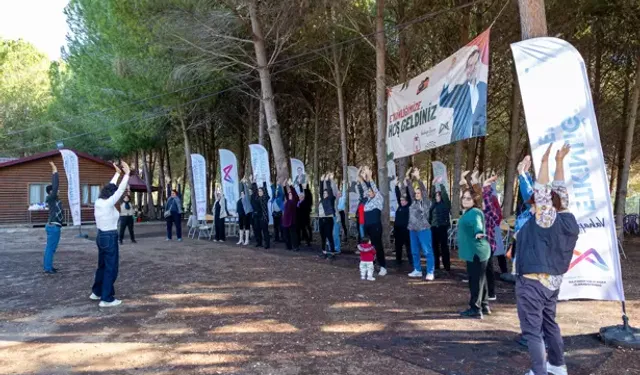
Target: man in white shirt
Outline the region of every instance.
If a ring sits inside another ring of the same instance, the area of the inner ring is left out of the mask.
[[[114,285],[118,275],[119,259],[118,234],[118,222],[120,215],[115,206],[127,188],[130,172],[130,168],[126,163],[122,162],[122,168],[125,174],[118,187],[116,184],[121,173],[120,169],[114,164],[116,173],[110,183],[104,186],[100,194],[99,198],[95,203],[94,215],[98,232],[96,240],[99,252],[98,260],[99,265],[95,275],[95,279],[90,297],[91,300],[100,300],[99,307],[112,307],[120,305],[122,302],[114,297],[115,292]]]

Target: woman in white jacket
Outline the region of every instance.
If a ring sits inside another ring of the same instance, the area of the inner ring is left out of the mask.
[[[116,171],[115,175],[109,184],[105,185],[101,191],[99,198],[95,203],[94,215],[97,229],[98,229],[96,241],[99,250],[98,259],[98,268],[95,275],[95,279],[90,297],[91,300],[100,300],[99,307],[111,307],[120,305],[122,302],[114,297],[115,292],[114,285],[118,275],[119,261],[118,233],[117,229],[120,216],[119,212],[115,206],[125,191],[128,184],[130,169],[126,163],[122,162],[122,169],[125,174],[118,187],[116,184],[121,173],[120,169],[114,164]]]
[[[213,241],[219,242],[223,242],[226,240],[225,229],[225,219],[228,215],[226,203],[226,198],[225,200],[224,195],[219,192],[216,192],[216,200],[213,206],[212,210],[214,214],[215,236]]]

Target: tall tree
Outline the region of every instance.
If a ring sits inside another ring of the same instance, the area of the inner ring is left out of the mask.
[[[378,187],[385,200],[382,213],[383,233],[389,234],[390,212],[388,203],[389,191],[389,187],[387,165],[387,153],[386,138],[387,130],[386,107],[386,73],[385,69],[386,57],[386,47],[384,23],[384,18],[385,4],[384,0],[376,0],[376,16],[375,20],[376,30],[376,105],[377,131],[377,143],[376,154],[378,170]]]

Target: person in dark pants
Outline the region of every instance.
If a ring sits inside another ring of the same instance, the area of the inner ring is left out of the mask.
[[[311,213],[313,205],[313,200],[311,192],[307,183],[304,183],[304,189],[302,184],[299,185],[301,193],[299,196],[300,199],[297,206],[296,218],[300,241],[305,241],[308,247],[310,247],[312,240],[311,217]]]
[[[499,231],[499,226],[502,219],[502,214],[499,206],[496,206],[493,201],[493,194],[491,184],[493,184],[497,178],[497,176],[493,176],[486,180],[482,189],[483,203],[483,211],[485,218],[485,225],[488,241],[491,249],[491,253],[487,263],[487,278],[488,298],[491,302],[497,300],[495,286],[495,275],[493,261],[493,255],[495,252],[497,247],[496,240],[496,227]]]
[[[239,214],[240,238],[239,244],[247,245],[249,244],[251,228],[254,225],[253,220],[253,207],[251,199],[251,190],[247,181],[246,177],[241,180],[240,189],[240,199],[238,205],[242,204],[242,210],[238,209],[238,213],[244,212],[244,216]],[[242,241],[242,237],[243,231],[245,236],[243,243]]]
[[[115,207],[125,190],[128,183],[130,172],[129,166],[123,162],[122,167],[125,174],[118,187],[116,184],[121,172],[115,164],[116,174],[109,184],[105,185],[102,189],[99,197],[94,204],[94,213],[97,231],[96,243],[99,251],[98,256],[98,267],[95,274],[94,283],[92,287],[92,293],[89,298],[92,300],[100,300],[99,307],[112,307],[120,305],[121,301],[114,298],[115,292],[114,284],[117,278],[119,269],[118,224],[120,214]]]
[[[288,186],[285,186],[285,200],[282,218],[282,222],[283,238],[285,242],[287,250],[299,251],[300,244],[296,222],[297,206],[299,199],[297,193],[290,180]]]
[[[254,210],[254,214],[256,229],[256,240],[257,242],[256,247],[262,247],[264,241],[264,249],[270,249],[269,220],[269,209],[268,211],[269,196],[265,180],[262,187],[258,188],[255,182],[252,183],[252,189],[253,193],[252,198],[252,205]]]
[[[436,271],[440,269],[441,261],[445,271],[450,271],[450,255],[448,233],[450,226],[450,216],[451,204],[445,187],[442,183],[442,178],[440,177],[433,180],[431,195],[432,201],[429,213],[429,221],[431,225],[433,247],[434,251],[435,267]],[[439,191],[435,191],[438,183],[440,187]]]
[[[225,225],[225,220],[228,215],[228,213],[225,196],[218,191],[216,194],[216,200],[213,207],[214,217],[214,222],[215,232],[214,241],[219,242],[223,242],[226,240]]]
[[[376,250],[376,260],[380,268],[377,276],[385,276],[387,273],[385,256],[382,235],[382,220],[381,216],[384,200],[372,178],[372,172],[370,168],[366,166],[359,172],[359,180],[361,180],[362,189],[367,192],[366,203],[364,207],[364,225],[365,235],[369,237],[373,246]]]
[[[167,234],[166,241],[172,240],[172,226],[175,225],[177,239],[179,242],[182,241],[182,229],[181,224],[182,205],[179,197],[176,190],[172,190],[171,195],[167,202],[165,206],[165,216],[167,224]]]
[[[527,375],[545,375],[549,373],[556,375],[567,375],[567,369],[564,358],[564,345],[560,329],[555,320],[557,301],[564,274],[568,271],[580,231],[579,226],[574,215],[568,211],[569,197],[565,184],[564,169],[564,159],[570,151],[570,144],[565,144],[556,154],[556,166],[554,180],[550,185],[548,159],[553,144],[550,144],[543,157],[534,190],[533,196],[530,200],[534,214],[532,218],[525,223],[517,234],[519,250],[516,265],[516,288],[517,308],[522,334],[526,340],[531,360],[531,369]]]
[[[52,168],[52,184],[46,187],[46,191],[47,195],[46,200],[49,212],[48,219],[45,229],[47,237],[44,255],[43,264],[44,272],[47,274],[57,274],[57,269],[53,267],[54,256],[58,246],[61,234],[61,229],[63,221],[63,217],[62,204],[58,197],[59,183],[59,176],[57,168],[53,162],[49,162]]]
[[[484,214],[480,208],[482,204],[481,191],[475,191],[471,188],[465,187],[466,183],[463,176],[463,191],[461,201],[464,213],[458,222],[457,238],[460,258],[466,262],[469,281],[470,297],[469,308],[460,314],[464,317],[483,319],[483,315],[491,314],[488,298],[488,291],[486,281],[486,267],[491,251],[486,235]]]
[[[398,203],[398,207],[395,214],[394,229],[394,237],[395,247],[396,263],[401,266],[402,263],[402,248],[405,247],[407,259],[411,265],[413,263],[410,243],[410,233],[408,228],[411,200],[408,188],[408,182],[405,180],[405,194],[401,194],[401,183],[395,186],[395,192]]]
[[[281,237],[282,229],[281,225],[283,209],[284,209],[284,194],[283,190],[282,185],[278,184],[276,185],[272,185],[272,196],[274,197],[271,201],[271,209],[273,220],[274,242],[281,242]]]
[[[130,201],[130,197],[128,194],[123,197],[123,201],[120,206],[120,225],[119,242],[122,246],[125,232],[125,229],[129,228],[128,229],[130,237],[132,243],[136,243],[134,232],[134,220],[135,210],[133,206]]]
[[[321,246],[323,254],[327,255],[326,246],[327,240],[329,243],[329,253],[335,253],[336,251],[333,233],[334,229],[335,201],[336,199],[333,193],[331,181],[334,175],[330,173],[322,176],[320,182],[320,203],[318,208],[318,212],[321,240]]]
[[[344,238],[348,240],[347,217],[345,211],[346,207],[347,187],[345,181],[343,184],[342,190],[338,191],[337,194],[338,202],[337,207],[339,215],[342,228],[344,232]]]

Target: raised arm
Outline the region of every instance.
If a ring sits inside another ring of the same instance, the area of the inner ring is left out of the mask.
[[[451,206],[451,202],[444,184],[441,184],[440,187],[440,191],[442,202],[444,202],[445,206],[449,208],[450,210]]]
[[[399,184],[396,184],[395,188],[395,192],[396,198],[398,205],[400,205],[401,197],[401,192]]]
[[[540,171],[539,175],[534,187],[534,199],[536,206],[536,223],[540,226],[546,228],[550,227],[555,221],[557,213],[556,209],[553,207],[551,187],[549,183],[549,173],[548,160],[552,145],[550,144],[542,159]]]
[[[420,179],[418,179],[418,182],[419,188],[421,191],[423,197],[425,197],[425,201],[428,196],[427,191],[427,190],[422,180]]]
[[[57,196],[59,187],[59,174],[57,170],[57,168],[53,162],[49,162],[52,168],[52,186],[51,195],[53,196]]]
[[[115,193],[109,198],[107,200],[111,205],[115,205],[119,201],[121,197],[124,193],[126,189],[130,175],[130,169],[128,165],[124,162],[122,162],[123,170],[125,174],[121,181],[119,186]]]
[[[559,197],[561,201],[562,209],[564,210],[569,208],[569,198],[565,183],[564,168],[564,159],[570,151],[570,145],[566,143],[561,149],[557,151],[556,156],[556,169],[552,186],[552,191],[556,193]]]
[[[405,187],[406,193],[407,205],[409,206],[411,205],[413,201],[411,196],[410,193],[409,186],[412,185],[408,182],[407,182]]]
[[[485,220],[488,228],[494,228],[500,224],[500,218],[496,208],[492,201],[492,190],[490,182],[488,186],[486,181],[483,187],[482,194],[484,206]]]
[[[270,196],[267,184],[265,179],[265,181],[263,181],[263,185],[264,197],[266,197],[266,200],[269,200],[270,198]]]

